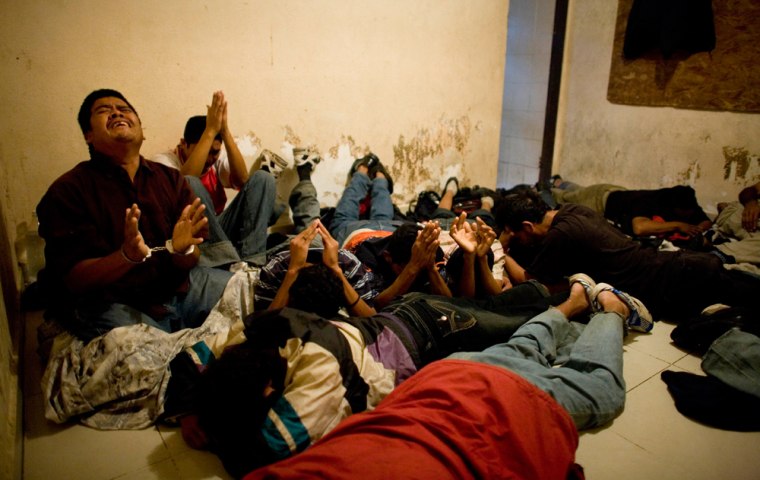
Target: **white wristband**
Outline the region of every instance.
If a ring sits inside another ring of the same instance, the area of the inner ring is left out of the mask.
[[[170,239],[166,241],[165,246],[166,250],[171,254],[174,254],[186,256],[191,254],[194,252],[195,246],[194,244],[191,244],[189,248],[184,252],[179,252],[174,249],[172,240]]]

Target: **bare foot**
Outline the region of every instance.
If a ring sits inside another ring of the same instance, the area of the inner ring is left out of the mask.
[[[601,306],[604,312],[613,312],[618,313],[623,316],[624,319],[628,317],[631,313],[630,309],[625,302],[622,301],[616,294],[611,291],[602,291],[597,296],[597,300]]]
[[[572,283],[570,290],[570,296],[566,301],[556,307],[559,311],[560,310],[568,319],[589,310],[590,304],[583,286],[579,283]]]

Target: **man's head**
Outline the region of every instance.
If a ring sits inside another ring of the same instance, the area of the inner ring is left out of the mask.
[[[333,271],[322,263],[307,266],[298,271],[298,276],[289,290],[289,297],[288,306],[300,310],[314,313],[325,319],[334,318],[338,313],[340,307],[345,305],[345,299],[342,282]]]
[[[547,230],[542,223],[550,207],[543,201],[538,193],[530,190],[527,190],[505,196],[494,212],[497,225],[502,231],[502,236],[511,235],[522,245],[528,245],[536,243],[545,235]]]
[[[84,100],[78,114],[78,122],[91,153],[97,151],[108,154],[114,144],[137,143],[138,148],[144,139],[140,120],[136,111],[123,95],[118,91],[110,89],[102,89],[91,92]]]
[[[200,377],[196,405],[201,427],[208,437],[212,448],[218,448],[228,456],[224,459],[226,468],[236,470],[235,475],[244,475],[258,466],[252,460],[250,452],[261,447],[260,436],[267,414],[284,392],[284,380],[287,367],[277,348],[254,345],[249,341],[226,348],[221,356],[210,364]]]
[[[187,122],[184,130],[183,137],[180,142],[180,147],[182,150],[182,158],[186,159],[189,158],[199,142],[206,127],[206,116],[191,116]],[[221,153],[223,143],[221,133],[216,135],[209,152],[204,169],[213,165],[218,159]]]
[[[387,256],[392,265],[403,267],[410,261],[411,257],[412,248],[417,238],[420,228],[417,224],[411,223],[404,223],[397,228],[391,236],[386,250]]]

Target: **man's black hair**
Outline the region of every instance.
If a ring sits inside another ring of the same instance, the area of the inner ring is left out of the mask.
[[[197,144],[199,141],[206,127],[206,116],[200,115],[198,116],[194,116],[189,118],[186,123],[183,135],[185,142],[189,145]],[[222,140],[221,133],[220,133],[214,138],[217,140]]]
[[[409,262],[411,258],[412,247],[417,238],[420,227],[415,223],[402,223],[393,233],[390,238],[387,249],[393,263],[403,265]]]
[[[494,215],[497,225],[501,228],[507,227],[514,232],[522,230],[522,222],[527,221],[533,223],[540,223],[550,208],[543,200],[538,193],[531,190],[527,190],[516,193],[506,195],[495,210]]]
[[[127,99],[118,91],[111,89],[100,89],[92,92],[85,98],[80,108],[78,115],[78,122],[83,134],[88,133],[92,128],[90,120],[94,103],[99,99],[107,97],[114,97],[122,100],[139,116],[137,112]]]
[[[289,290],[289,299],[288,306],[300,310],[314,313],[325,319],[334,318],[338,313],[340,307],[346,305],[342,282],[333,271],[323,264],[319,263],[302,268],[299,272],[295,282],[291,286]]]
[[[264,464],[275,462],[277,458],[267,458],[270,454],[261,435],[261,430],[268,412],[283,393],[286,364],[276,347],[264,348],[254,345],[249,341],[226,348],[221,356],[210,364],[200,377],[196,406],[200,425],[209,438],[212,450],[220,456],[226,469],[237,478]],[[269,384],[276,391],[267,397],[264,392]]]

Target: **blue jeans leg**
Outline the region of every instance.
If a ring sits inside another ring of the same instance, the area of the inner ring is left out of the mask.
[[[203,324],[211,311],[220,299],[233,273],[226,270],[197,266],[190,271],[190,286],[186,294],[176,297],[171,305],[176,315],[176,319],[173,319],[173,331],[188,328],[195,328]]]
[[[216,215],[214,205],[209,193],[198,177],[188,175],[185,177],[195,194],[200,198],[202,203],[206,208],[206,215],[208,219],[208,225],[209,235],[208,242],[212,243],[229,240]]]
[[[579,429],[591,428],[606,424],[622,412],[625,399],[625,385],[622,372],[623,365],[622,354],[623,322],[617,313],[599,313],[595,314],[574,343],[576,329],[558,310],[552,308],[539,315],[521,327],[508,342],[492,346],[482,352],[457,353],[448,357],[480,362],[503,367],[515,372],[549,394],[568,411]],[[552,366],[559,350],[570,347],[569,360],[557,369]]]
[[[199,178],[192,176],[185,176],[187,180],[194,192],[201,200],[206,209],[206,216],[208,220],[208,238],[200,246],[202,255],[199,261],[199,265],[212,267],[219,266],[223,266],[240,261],[239,255],[223,228],[218,217],[215,212],[213,203],[208,192],[201,182]]]
[[[360,203],[367,195],[369,191],[371,183],[369,178],[366,174],[355,172],[353,175],[349,184],[344,190],[336,206],[329,228],[332,235],[338,242],[340,246],[347,236],[354,230],[361,227],[362,223],[359,219],[359,207]]]
[[[68,331],[85,343],[118,327],[146,324],[169,333],[186,328],[194,328],[201,325],[221,297],[226,286],[233,274],[225,270],[197,266],[189,272],[189,290],[170,299],[163,306],[164,314],[158,319],[128,305],[117,303],[107,304],[103,303],[78,306],[71,319],[67,319],[64,324]]]
[[[330,226],[331,230],[337,230],[345,223],[359,220],[359,204],[366,196],[370,188],[371,182],[368,176],[362,173],[356,172],[353,175],[349,184],[344,190],[336,206],[331,225]]]
[[[268,171],[258,170],[251,175],[246,183],[220,217],[220,224],[244,261],[253,261],[258,254],[262,254],[266,251],[267,228],[276,220],[274,216],[276,193],[276,187],[275,180]]]
[[[296,234],[301,232],[316,219],[320,218],[320,207],[316,189],[311,180],[302,180],[296,185],[291,192],[289,199],[289,203],[292,212],[294,225],[294,230]]]
[[[388,181],[384,178],[376,178],[372,180],[371,199],[370,220],[392,220],[394,216],[394,211],[392,201],[388,187]]]

